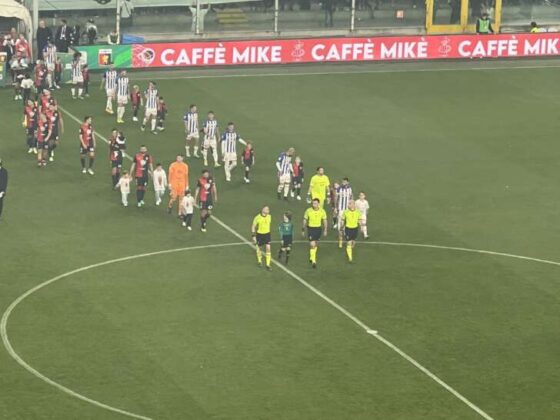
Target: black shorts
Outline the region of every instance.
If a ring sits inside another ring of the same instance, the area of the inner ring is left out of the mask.
[[[322,233],[322,228],[320,227],[308,227],[307,229],[308,237],[309,241],[319,241],[321,237]]]
[[[300,176],[296,176],[298,177],[293,177],[292,180],[292,184],[296,185],[304,183],[303,182],[303,178]]]
[[[271,243],[271,234],[269,233],[261,234],[257,233],[256,236],[256,242],[258,246],[263,246]]]
[[[118,160],[111,160],[111,168],[122,168],[122,159]]]
[[[95,148],[93,146],[89,146],[86,148],[84,148],[81,144],[80,146],[80,154],[84,155],[89,153],[93,153],[95,152]]]
[[[291,235],[287,236],[282,236],[281,242],[281,246],[282,248],[286,248],[291,247],[293,240],[293,236]]]
[[[37,145],[37,149],[42,150],[47,150],[49,149],[49,145],[48,142],[44,141],[42,142],[38,142]]]
[[[357,239],[359,230],[356,226],[356,228],[350,228],[346,227],[345,230],[345,237],[346,241],[354,241]]]
[[[251,167],[253,164],[252,158],[251,160],[245,160],[244,158],[243,163],[244,167]]]
[[[146,187],[148,184],[148,177],[146,174],[145,176],[137,177],[136,178],[137,187],[142,186]]]
[[[28,137],[34,137],[35,133],[35,128],[31,127],[31,128],[28,127],[26,131]]]
[[[199,204],[199,208],[202,210],[212,210],[213,208],[213,202],[211,198],[210,197],[203,201],[200,201]]]

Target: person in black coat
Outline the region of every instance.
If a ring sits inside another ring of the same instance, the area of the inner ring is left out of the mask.
[[[44,49],[48,42],[53,40],[53,36],[52,32],[50,28],[46,26],[44,20],[39,21],[39,26],[36,33],[37,45],[38,46],[37,51],[38,59],[43,59],[42,54]]]
[[[4,168],[3,167],[1,157],[0,160],[0,215],[1,217],[3,207],[3,203],[6,193],[8,181],[8,171]]]
[[[71,40],[71,32],[72,32],[71,28],[67,25],[67,21],[65,19],[61,19],[61,25],[57,29],[55,37],[55,43],[58,52],[68,53],[68,46]]]

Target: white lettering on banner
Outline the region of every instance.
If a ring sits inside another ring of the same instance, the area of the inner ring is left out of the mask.
[[[355,61],[374,60],[374,43],[344,43],[340,45],[334,44],[330,46],[325,54],[326,45],[321,44],[317,44],[312,47],[311,52],[312,59],[315,61],[349,61],[353,60]]]
[[[467,40],[459,43],[458,52],[461,57],[514,57],[518,55],[518,39],[503,39],[495,40],[489,39],[491,40],[481,40],[475,43],[473,48],[471,50],[472,42]]]
[[[389,47],[383,43],[381,45],[381,59],[405,59],[428,58],[428,42],[425,41],[415,42],[395,42]]]
[[[555,39],[539,39],[533,42],[530,40],[525,40],[524,47],[524,55],[559,55],[558,43],[559,39],[557,38]]]
[[[202,64],[206,65],[215,64],[226,64],[225,52],[225,48],[221,47],[215,48],[210,47],[206,48],[193,48],[190,52],[190,57],[189,55],[189,51],[185,49],[180,49],[177,55],[177,51],[173,49],[166,49],[161,52],[161,62],[166,66],[172,66],[193,65]]]
[[[233,64],[240,63],[253,64],[282,63],[281,52],[281,46],[249,46],[240,51],[237,47],[233,47],[233,56],[232,60]]]

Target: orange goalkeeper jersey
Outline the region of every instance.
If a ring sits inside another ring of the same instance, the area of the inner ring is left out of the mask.
[[[189,183],[189,168],[187,164],[183,162],[173,162],[169,168],[168,181],[171,186],[173,190],[177,190],[182,189],[183,191],[188,187]]]

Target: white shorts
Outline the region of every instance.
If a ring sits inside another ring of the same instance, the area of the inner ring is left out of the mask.
[[[72,81],[73,84],[82,84],[83,82],[83,76],[73,76]]]
[[[279,178],[279,183],[282,184],[289,184],[291,181],[291,176],[288,172],[288,174],[280,175]]]
[[[120,104],[127,104],[128,102],[128,96],[124,95],[119,95],[117,98],[117,102]]]
[[[156,117],[157,113],[157,108],[146,108],[145,111],[145,116],[146,118],[151,117]]]
[[[206,137],[204,138],[203,147],[207,149],[211,148],[215,150],[216,150],[217,146],[217,142],[216,138],[210,138]]]
[[[50,72],[54,72],[55,68],[55,64],[53,63],[47,63],[47,70]]]
[[[199,138],[199,133],[197,132],[191,132],[186,134],[186,140],[191,140],[193,139],[198,140]]]
[[[106,96],[108,97],[115,98],[115,96],[116,90],[114,89],[106,89]]]
[[[236,153],[228,152],[230,153],[225,153],[223,157],[224,159],[224,161],[229,162],[237,161],[237,155]]]

